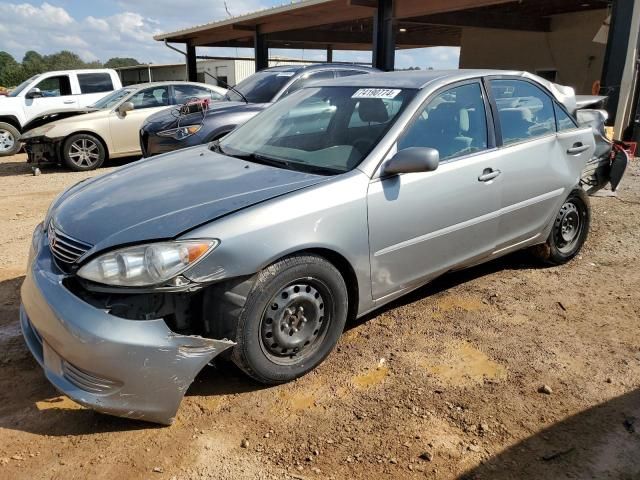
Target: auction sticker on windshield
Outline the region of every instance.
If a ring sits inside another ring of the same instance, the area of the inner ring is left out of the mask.
[[[388,99],[392,99],[396,97],[401,91],[400,89],[390,89],[370,88],[366,88],[357,90],[352,96],[352,98],[371,98]]]

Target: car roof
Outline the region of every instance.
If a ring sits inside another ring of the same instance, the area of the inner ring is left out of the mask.
[[[378,71],[369,66],[355,64],[341,63],[315,63],[317,64],[302,65],[304,64],[296,65],[284,65],[272,67],[262,70],[263,71],[290,72],[294,72],[323,69],[332,68],[355,68],[363,70]]]
[[[139,89],[153,87],[175,85],[191,85],[204,87],[213,89],[220,88],[213,85],[198,82],[178,81],[161,81],[157,82],[151,82],[135,84],[129,85],[122,88],[129,89]]]

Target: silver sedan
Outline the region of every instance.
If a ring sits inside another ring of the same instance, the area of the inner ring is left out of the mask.
[[[576,101],[572,90],[523,72],[485,71],[375,73],[310,85],[270,107],[220,141],[140,161],[70,188],[54,202],[34,234],[27,275],[22,290],[21,324],[27,344],[53,384],[77,402],[107,413],[171,424],[183,395],[197,373],[222,351],[252,378],[269,385],[289,381],[314,369],[331,353],[348,320],[359,317],[451,270],[478,264],[529,246],[545,263],[562,264],[576,255],[587,237],[590,216],[587,199],[578,186],[582,169],[594,150],[594,137],[589,127],[581,127],[575,120]]]

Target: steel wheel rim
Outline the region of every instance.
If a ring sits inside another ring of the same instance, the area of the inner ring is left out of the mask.
[[[556,218],[554,225],[554,234],[556,241],[556,246],[560,252],[566,254],[571,252],[575,247],[579,241],[584,225],[582,218],[582,214],[578,206],[574,203],[569,201],[562,206]]]
[[[333,316],[333,310],[332,297],[327,287],[317,280],[308,278],[294,281],[282,288],[273,296],[262,314],[260,329],[260,342],[263,352],[272,362],[283,365],[291,365],[307,359],[321,346],[328,330]]]
[[[100,156],[99,147],[95,141],[84,138],[75,141],[70,145],[68,155],[72,163],[79,167],[90,167],[94,165],[99,161]]]
[[[5,152],[9,151],[13,149],[15,144],[15,138],[12,133],[4,129],[0,129],[0,152]]]

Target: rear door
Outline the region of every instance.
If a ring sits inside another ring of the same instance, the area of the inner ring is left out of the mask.
[[[488,83],[496,120],[496,128],[500,154],[496,159],[495,166],[503,181],[501,212],[499,226],[497,252],[533,240],[540,235],[568,193],[567,189],[574,185],[579,177],[581,159],[575,158],[587,154],[594,139],[581,134],[576,138],[576,132],[558,134],[554,105],[555,101],[551,95],[534,82],[520,78],[492,78]],[[576,151],[571,149],[576,143]]]
[[[455,266],[474,262],[491,254],[495,247],[500,205],[501,178],[485,174],[494,167],[498,153],[494,147],[492,131],[488,123],[486,99],[480,81],[472,81],[443,90],[426,102],[398,142],[397,149],[416,147],[436,148],[440,153],[441,161],[437,170],[432,172],[403,174],[373,179],[368,190],[368,206],[372,275],[372,293],[375,300],[380,300],[390,295],[417,285]]]
[[[78,84],[80,91],[80,95],[78,98],[79,106],[89,106],[93,104],[110,92],[114,90],[114,86],[112,78],[109,72],[89,72],[85,73],[77,73]]]
[[[32,88],[39,88],[41,97],[31,98],[24,97],[24,103],[23,107],[26,119],[25,123],[37,116],[49,110],[58,109],[72,109],[78,107],[77,96],[73,94],[72,87],[72,82],[69,74],[64,74],[60,75],[44,75]]]
[[[140,153],[139,131],[145,119],[154,113],[166,108],[171,104],[170,100],[169,87],[165,84],[140,90],[127,100],[132,102],[134,106],[134,110],[128,112],[124,115],[114,111],[110,113],[110,128],[114,153],[119,155]]]

